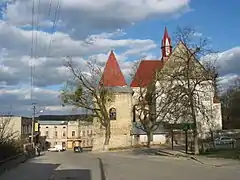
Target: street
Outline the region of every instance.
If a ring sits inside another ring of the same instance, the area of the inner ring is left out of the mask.
[[[97,153],[74,153],[70,150],[65,152],[47,152],[43,155],[30,160],[7,172],[0,177],[1,180],[12,180],[16,179],[23,180],[60,180],[67,179],[90,180],[154,180],[165,179],[170,180],[181,179],[198,180],[206,179],[215,180],[226,180],[224,179],[238,180],[240,175],[240,164],[234,164],[222,167],[215,167],[198,163],[195,161],[182,158],[176,158],[170,157],[139,154],[135,154],[131,152],[119,152]]]

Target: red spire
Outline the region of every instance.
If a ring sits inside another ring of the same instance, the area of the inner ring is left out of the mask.
[[[172,52],[172,47],[171,38],[170,38],[166,27],[165,26],[164,35],[164,36],[162,40],[162,48],[161,46],[162,52],[162,58],[165,59],[163,58],[168,58],[169,56]]]
[[[113,87],[116,86],[125,86],[127,85],[124,77],[122,73],[119,65],[113,51],[111,51],[107,62],[105,66],[103,74],[101,80],[103,86]]]

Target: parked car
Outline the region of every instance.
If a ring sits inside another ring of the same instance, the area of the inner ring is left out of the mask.
[[[220,137],[215,139],[214,142],[216,145],[231,144],[235,144],[236,142],[236,140],[232,138],[226,136],[222,136]]]
[[[74,152],[77,153],[79,153],[83,152],[82,147],[80,146],[75,146],[74,148]]]
[[[61,145],[55,145],[55,146],[48,149],[48,151],[53,152],[59,152],[64,151],[67,149]]]

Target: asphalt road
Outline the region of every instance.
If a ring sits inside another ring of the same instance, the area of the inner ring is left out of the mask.
[[[191,180],[200,180],[204,179],[215,180],[239,180],[240,174],[240,165],[235,163],[224,167],[215,167],[198,163],[192,160],[159,156],[146,155],[140,153],[122,152],[100,153],[82,153],[76,154],[71,151],[67,152],[53,153],[47,152],[46,154],[31,160],[20,165],[11,171],[7,172],[0,177],[1,180],[68,180],[135,180],[159,180],[163,179],[170,180],[177,180],[175,179],[184,180],[186,179]]]

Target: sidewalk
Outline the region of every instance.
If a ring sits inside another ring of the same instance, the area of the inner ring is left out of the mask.
[[[229,159],[219,158],[208,157],[201,155],[193,155],[192,153],[188,154],[187,154],[181,149],[177,150],[175,147],[176,150],[171,150],[170,148],[166,148],[160,148],[158,152],[156,153],[157,155],[177,157],[182,157],[194,160],[195,161],[202,164],[207,165],[218,167],[226,166],[239,165],[240,165],[240,161],[238,160]]]

